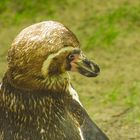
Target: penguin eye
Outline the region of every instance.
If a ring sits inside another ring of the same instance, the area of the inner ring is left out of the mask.
[[[75,57],[75,55],[74,54],[70,54],[68,57],[69,60],[73,60]]]

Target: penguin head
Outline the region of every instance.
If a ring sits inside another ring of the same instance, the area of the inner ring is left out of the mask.
[[[45,86],[45,82],[49,79],[59,79],[56,77],[63,77],[64,80],[69,78],[61,75],[67,75],[67,71],[78,72],[83,75],[89,77],[94,77],[98,75],[100,70],[97,64],[87,58],[83,53],[80,48],[80,44],[78,40],[74,34],[66,27],[62,24],[54,21],[46,21],[44,22],[38,23],[30,26],[22,30],[17,36],[13,42],[11,47],[8,53],[8,71],[13,84],[26,88],[37,87],[43,83]]]

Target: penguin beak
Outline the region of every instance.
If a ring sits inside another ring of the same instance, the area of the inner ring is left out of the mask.
[[[85,76],[90,77],[96,77],[98,74],[99,76],[100,70],[99,66],[92,61],[88,59],[83,55],[79,55],[79,57],[75,58],[71,63],[71,71],[76,71]]]

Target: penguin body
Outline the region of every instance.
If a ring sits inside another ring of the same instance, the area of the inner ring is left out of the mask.
[[[8,53],[8,69],[3,78],[0,90],[0,140],[108,140],[107,136],[94,124],[80,102],[77,94],[72,87],[69,78],[68,71],[76,71],[88,77],[94,77],[98,75],[99,71],[99,66],[86,58],[81,51],[79,43],[76,37],[70,30],[60,23],[52,21],[45,21],[26,28],[16,37]]]

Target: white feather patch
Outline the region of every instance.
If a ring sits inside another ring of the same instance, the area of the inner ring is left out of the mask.
[[[70,84],[69,89],[70,95],[71,95],[74,100],[76,100],[82,107],[82,104],[79,99],[79,97],[77,93],[72,87]]]
[[[84,139],[82,132],[80,128],[78,128],[80,134],[81,140],[85,140]]]

